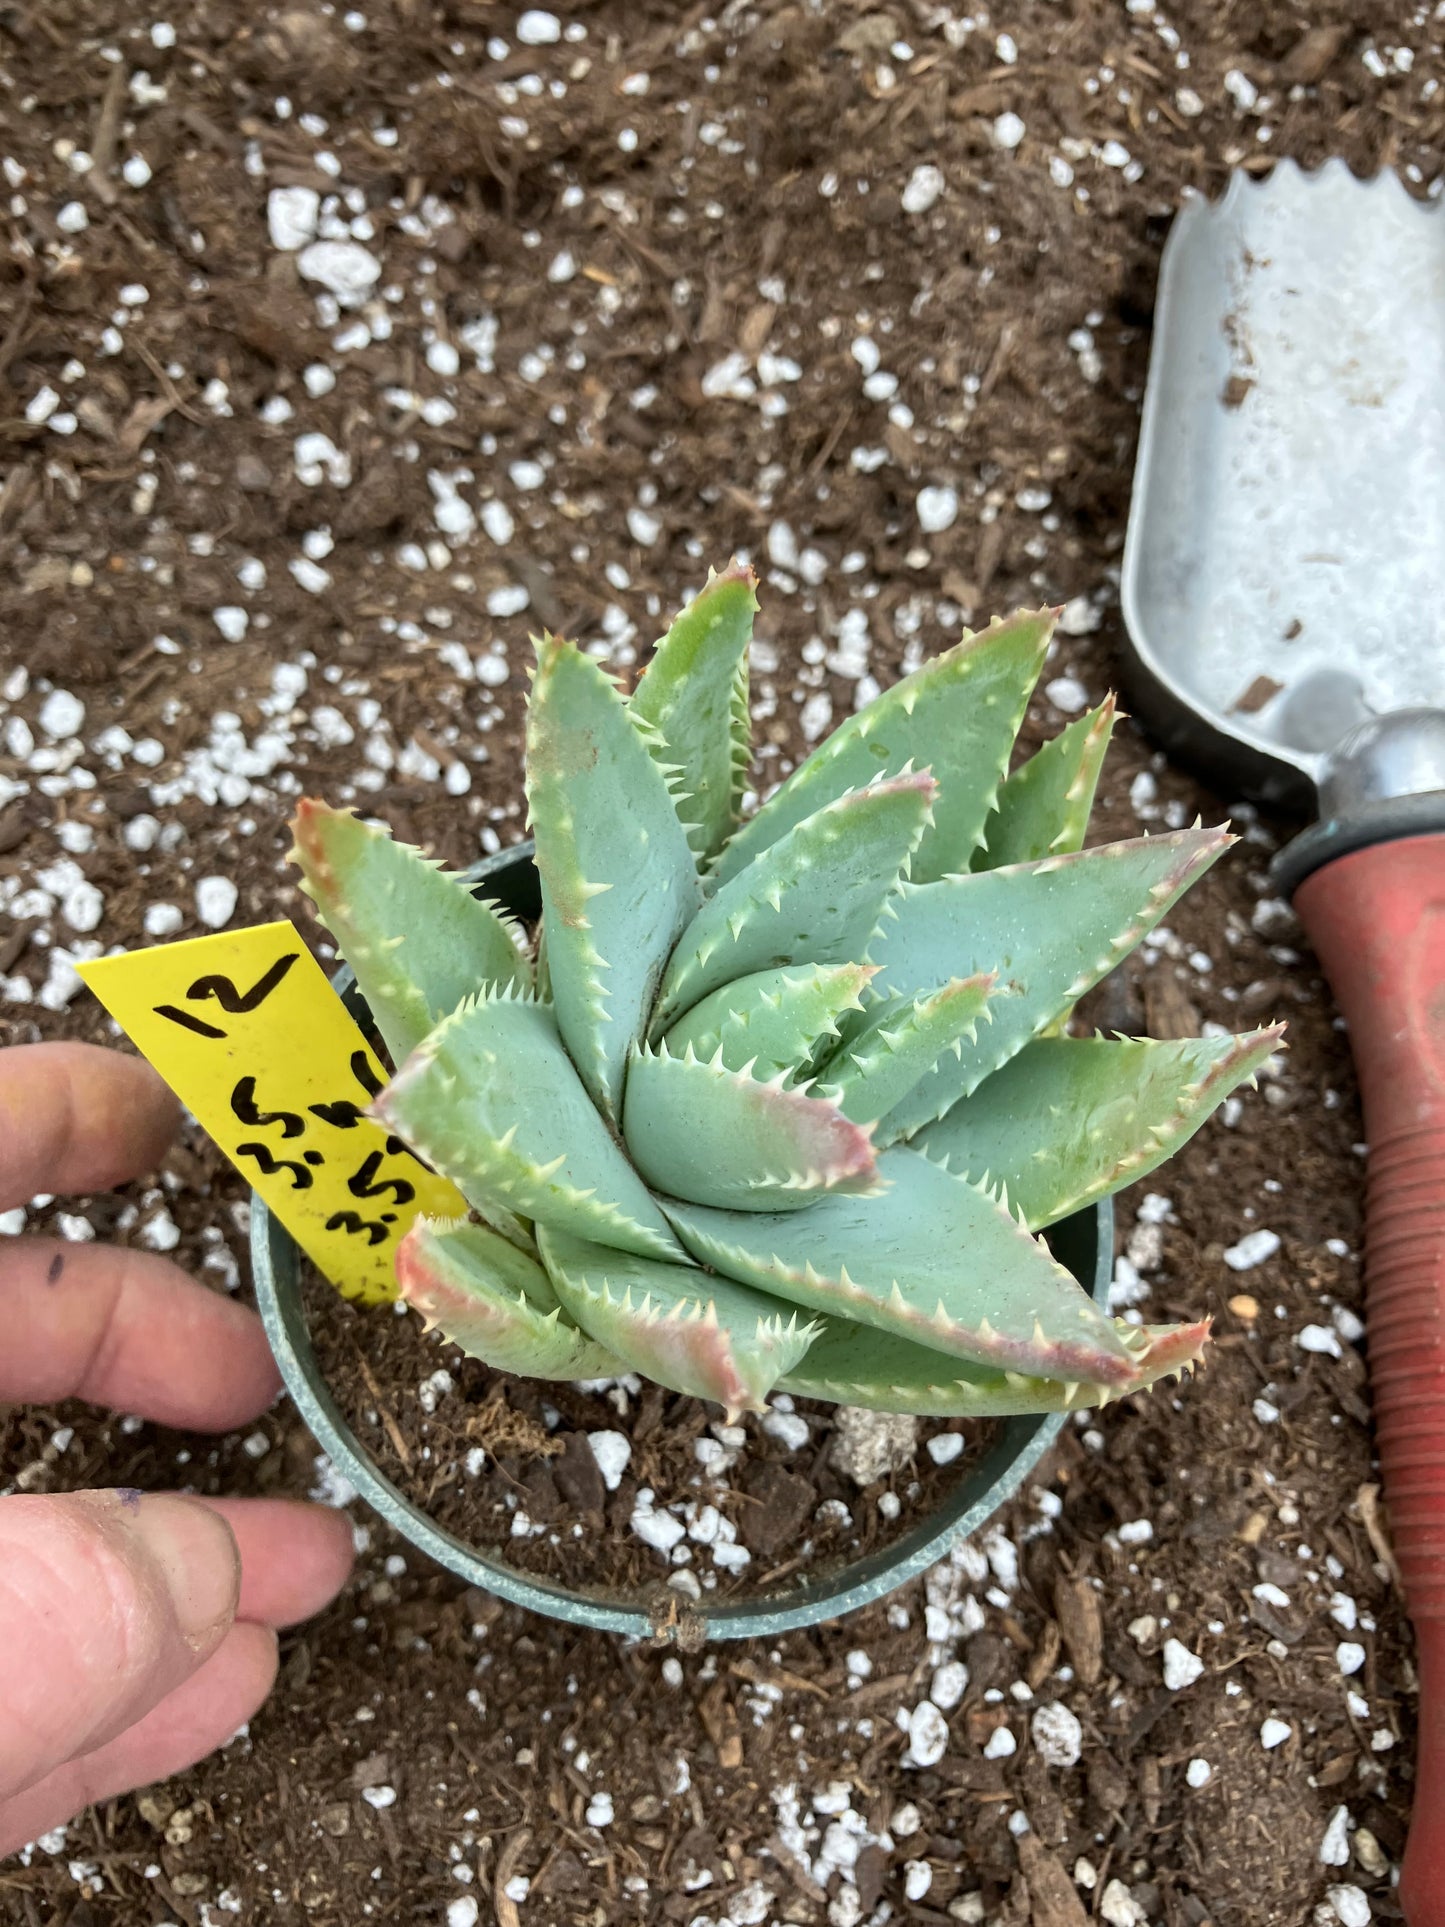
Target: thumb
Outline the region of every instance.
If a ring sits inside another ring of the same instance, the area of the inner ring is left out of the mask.
[[[0,1801],[80,1753],[91,1751],[131,1725],[200,1666],[222,1641],[234,1614],[240,1586],[240,1561],[235,1539],[226,1520],[197,1500],[123,1491],[53,1496],[13,1496],[0,1501]]]

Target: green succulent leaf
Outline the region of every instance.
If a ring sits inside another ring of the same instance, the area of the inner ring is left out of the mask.
[[[551,1380],[618,1376],[626,1367],[565,1316],[544,1269],[494,1232],[465,1220],[450,1221],[422,1218],[415,1220],[397,1249],[396,1270],[402,1298],[422,1316],[426,1329],[436,1328],[464,1353],[502,1371]]]
[[[805,1072],[822,1047],[830,1049],[840,1036],[838,1019],[846,1012],[862,1009],[862,993],[874,973],[873,966],[850,964],[785,967],[759,972],[724,985],[701,1000],[667,1032],[664,1042],[675,1058],[692,1049],[698,1058],[710,1059],[720,1051],[723,1063],[732,1071],[752,1066],[755,1075],[766,1077],[781,1071],[795,1075]]]
[[[562,1044],[551,1008],[519,993],[488,992],[467,1003],[429,1035],[375,1102],[375,1110],[422,1158],[452,1178],[468,1201],[485,1214],[495,1208],[616,1247],[670,1259],[680,1254],[665,1220],[599,1116]]]
[[[942,1060],[882,1122],[882,1140],[911,1136],[977,1087],[1127,955],[1233,839],[1225,831],[1196,828],[1042,859],[1031,864],[902,887],[869,957],[882,967],[871,988],[875,994],[913,996],[949,977],[994,969],[1000,981],[989,1024],[959,1057]]]
[[[749,567],[735,563],[708,580],[707,585],[677,617],[659,643],[631,698],[631,711],[649,727],[654,753],[670,779],[676,809],[699,861],[710,859],[736,827],[749,762],[748,651],[757,606],[756,578]]]
[[[862,1122],[886,1119],[946,1053],[960,1060],[965,1046],[977,1044],[979,1021],[988,1019],[997,979],[992,972],[958,979],[914,998],[892,998],[874,1006],[862,1028],[825,1064],[814,1092],[832,1098],[846,1116]]]
[[[664,775],[622,698],[598,664],[571,644],[543,637],[528,713],[527,790],[547,932],[547,967],[559,1030],[588,1090],[609,1119],[618,1115],[627,1053],[643,1028],[666,957],[703,898],[694,860]]]
[[[1144,1389],[1166,1374],[1185,1373],[1201,1354],[1209,1332],[1209,1320],[1186,1326],[1143,1327],[1147,1347],[1132,1356],[1132,1378],[1123,1384],[1033,1376],[1017,1372],[991,1370],[850,1320],[826,1318],[803,1361],[779,1381],[778,1389],[794,1395],[922,1416],[989,1418],[1091,1409]]]
[[[1172,1154],[1239,1083],[1254,1076],[1282,1042],[1282,1025],[1244,1036],[1173,1041],[1053,1038],[1036,1040],[913,1140],[914,1147],[974,1180],[1003,1181],[1011,1202],[1034,1231],[1040,1229],[1146,1175]]]
[[[927,823],[937,785],[927,773],[909,773],[842,796],[792,828],[742,873],[723,883],[681,935],[664,976],[652,1029],[656,1037],[711,991],[739,977],[782,966],[854,962],[862,956],[875,935]]]
[[[716,1210],[667,1201],[664,1207],[683,1243],[698,1261],[751,1286],[813,1310],[845,1316],[984,1365],[1039,1375],[1125,1384],[1134,1373],[1126,1340],[1070,1274],[991,1195],[903,1146],[882,1153],[877,1168],[886,1188],[874,1197],[827,1196],[803,1212],[766,1215]]]
[[[542,1251],[557,1295],[578,1324],[631,1368],[669,1389],[721,1403],[730,1422],[743,1411],[763,1411],[767,1394],[782,1374],[795,1368],[810,1345],[816,1326],[782,1310],[776,1301],[725,1278],[714,1277],[692,1266],[659,1262],[608,1249],[556,1232],[543,1232]]]
[[[531,971],[517,944],[515,927],[494,908],[475,897],[463,879],[350,812],[303,798],[291,825],[295,843],[289,857],[301,868],[304,887],[353,972],[394,1063],[400,1064],[431,1029],[483,984],[527,985]]]
[[[912,876],[921,882],[966,869],[997,796],[1017,730],[1040,670],[1055,621],[1051,611],[1016,614],[961,642],[884,692],[833,732],[726,845],[714,869],[719,882],[735,879],[791,829],[849,791],[911,768],[931,769],[940,787],[933,819],[913,857]]]
[[[877,1177],[870,1131],[851,1121],[833,1103],[787,1085],[784,1071],[766,1082],[727,1067],[719,1055],[704,1061],[690,1051],[676,1058],[666,1048],[635,1051],[628,1073],[623,1134],[635,1167],[653,1190],[688,1201],[733,1210],[773,1212],[804,1207],[826,1192],[871,1189]]]
[[[1115,703],[1112,694],[1096,709],[1083,715],[1044,745],[1005,780],[971,865],[976,870],[1001,868],[1081,849],[1115,720]]]

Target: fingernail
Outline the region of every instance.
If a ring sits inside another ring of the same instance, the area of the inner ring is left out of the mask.
[[[139,1502],[124,1506],[120,1514],[129,1530],[140,1540],[163,1581],[179,1627],[187,1639],[200,1646],[233,1616],[239,1593],[240,1578],[239,1551],[227,1522],[200,1502],[170,1495],[143,1495]]]

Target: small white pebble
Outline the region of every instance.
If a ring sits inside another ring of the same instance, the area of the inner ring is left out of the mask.
[[[909,1737],[908,1760],[920,1768],[932,1767],[943,1757],[948,1745],[948,1727],[941,1710],[930,1700],[924,1699],[907,1715],[907,1729]]]
[[[909,1838],[918,1833],[922,1826],[922,1818],[917,1806],[912,1801],[906,1802],[895,1809],[890,1822],[889,1831],[898,1839]]]
[[[1245,1272],[1269,1260],[1281,1249],[1280,1236],[1272,1230],[1261,1228],[1247,1234],[1234,1245],[1226,1249],[1223,1254],[1226,1265],[1235,1272]]]
[[[368,295],[382,275],[382,264],[375,256],[356,241],[313,241],[297,255],[297,266],[302,276],[323,286],[344,306],[359,304]]]
[[[70,235],[80,234],[89,227],[89,217],[84,204],[78,201],[72,201],[63,205],[59,210],[56,217],[56,225],[61,232]]]
[[[361,1797],[375,1809],[380,1810],[388,1808],[395,1804],[397,1797],[395,1788],[387,1783],[362,1789]]]
[[[80,880],[65,893],[61,908],[63,918],[70,928],[80,933],[88,933],[98,927],[104,908],[104,898],[102,892],[88,880]]]
[[[556,44],[561,38],[561,24],[556,14],[540,9],[528,9],[518,19],[515,31],[517,40],[526,46],[542,46]]]
[[[995,146],[1006,151],[1015,150],[1023,140],[1026,130],[1024,122],[1017,113],[1006,111],[998,116],[993,123],[992,136]]]
[[[933,1870],[927,1861],[911,1860],[905,1863],[905,1873],[904,1889],[907,1900],[914,1902],[922,1900],[932,1886]]]
[[[215,930],[223,928],[230,920],[237,906],[238,891],[233,879],[221,876],[207,876],[197,883],[195,893],[198,918],[207,928]]]
[[[931,485],[920,489],[916,499],[916,510],[920,527],[927,534],[941,533],[951,528],[956,521],[959,509],[958,491],[950,485]]]
[[[473,1897],[469,1895],[455,1899],[448,1903],[446,1914],[447,1927],[476,1927],[480,1917],[479,1902]]]
[[[1366,1649],[1356,1641],[1343,1641],[1337,1644],[1335,1651],[1336,1662],[1342,1675],[1349,1677],[1359,1672],[1364,1666],[1366,1659]]]
[[[1212,1767],[1206,1759],[1196,1756],[1189,1761],[1186,1770],[1186,1783],[1193,1789],[1200,1789],[1209,1783],[1212,1778]]]
[[[600,1829],[609,1826],[614,1818],[614,1804],[611,1794],[600,1790],[593,1794],[586,1810],[585,1819],[587,1825]]]
[[[1348,1864],[1351,1850],[1349,1837],[1350,1825],[1349,1811],[1343,1804],[1335,1808],[1328,1823],[1318,1851],[1318,1857],[1321,1863],[1328,1866],[1343,1866]]]
[[[1154,1536],[1154,1529],[1151,1521],[1147,1519],[1138,1519],[1125,1522],[1117,1528],[1117,1536],[1121,1543],[1130,1546],[1147,1544],[1151,1542]]]
[[[1148,1927],[1148,1915],[1135,1899],[1127,1886],[1116,1878],[1108,1882],[1099,1903],[1100,1917],[1112,1927]]]
[[[935,1670],[930,1687],[930,1696],[934,1704],[943,1711],[950,1711],[960,1704],[967,1689],[969,1678],[968,1669],[963,1662],[956,1660],[947,1660]]]
[[[623,1434],[613,1430],[598,1430],[587,1434],[590,1447],[607,1491],[617,1490],[631,1458],[631,1441]]]
[[[935,1465],[942,1466],[949,1464],[956,1460],[964,1450],[965,1441],[961,1433],[947,1431],[936,1435],[928,1440],[926,1449]]]
[[[922,214],[930,210],[942,196],[945,186],[945,178],[941,169],[932,163],[921,163],[914,168],[901,194],[901,205],[905,213]]]
[[[41,707],[38,719],[41,730],[52,740],[63,740],[75,737],[83,726],[86,712],[84,703],[70,692],[62,689],[55,689],[48,694]]]
[[[1327,1899],[1342,1927],[1368,1927],[1373,1915],[1370,1902],[1363,1890],[1353,1884],[1331,1886],[1327,1891]]]
[[[1261,1724],[1259,1736],[1262,1747],[1268,1750],[1273,1750],[1290,1738],[1292,1729],[1288,1723],[1272,1716]]]
[[[1076,676],[1065,675],[1053,679],[1045,685],[1044,693],[1051,704],[1063,713],[1077,714],[1086,708],[1089,700],[1087,690]]]
[[[1017,1751],[1017,1742],[1010,1728],[1004,1724],[994,1729],[983,1749],[984,1757],[990,1759],[1001,1759],[1011,1757]]]
[[[1066,1769],[1076,1764],[1081,1756],[1083,1736],[1080,1721],[1070,1709],[1059,1702],[1042,1704],[1033,1714],[1030,1730],[1035,1748],[1048,1765]]]
[[[639,1502],[632,1513],[630,1523],[633,1530],[644,1542],[666,1555],[685,1537],[685,1526],[672,1513],[652,1510],[650,1502],[645,1505]]]
[[[174,903],[158,902],[148,906],[143,917],[143,927],[146,935],[161,940],[172,935],[182,928],[184,921],[183,913]]]
[[[212,619],[223,639],[231,643],[239,642],[246,636],[249,626],[249,614],[245,608],[237,605],[222,605],[213,610]]]
[[[768,1435],[777,1439],[790,1451],[800,1451],[808,1444],[811,1434],[807,1419],[795,1413],[771,1409],[761,1420],[762,1430]]]
[[[1162,1650],[1162,1659],[1164,1683],[1171,1692],[1181,1690],[1193,1684],[1204,1672],[1204,1662],[1187,1648],[1176,1638],[1167,1639]]]
[[[1338,1359],[1343,1355],[1339,1337],[1332,1328],[1316,1324],[1308,1324],[1300,1330],[1297,1341],[1301,1349],[1310,1353],[1328,1356]]]
[[[305,186],[298,185],[274,188],[269,192],[267,203],[268,228],[273,247],[284,252],[297,252],[315,239],[320,215],[320,196],[316,190]]]

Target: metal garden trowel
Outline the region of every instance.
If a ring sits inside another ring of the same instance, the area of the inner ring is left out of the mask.
[[[1445,216],[1412,200],[1392,174],[1361,183],[1337,160],[1310,176],[1286,161],[1262,185],[1237,174],[1218,205],[1191,196],[1165,246],[1121,592],[1137,708],[1164,744],[1233,793],[1308,811],[1312,823],[1276,860],[1275,870],[1324,966],[1350,1030],[1369,1140],[1366,1260],[1369,1364],[1385,1495],[1418,1647],[1421,1695],[1415,1810],[1399,1893],[1410,1927],[1445,1927]]]

